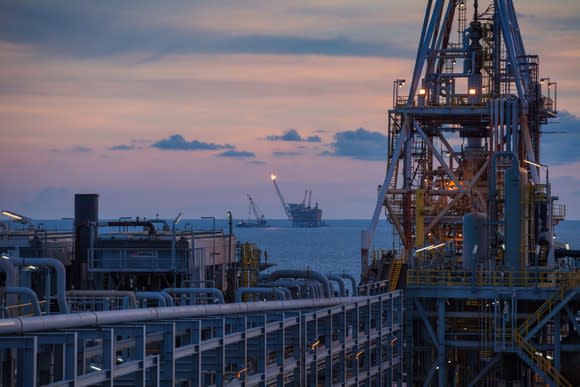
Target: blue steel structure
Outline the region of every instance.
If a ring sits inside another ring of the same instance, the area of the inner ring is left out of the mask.
[[[554,242],[554,228],[565,216],[565,208],[552,196],[547,165],[540,162],[542,126],[556,115],[556,84],[539,76],[539,57],[526,53],[513,2],[509,0],[495,0],[487,2],[456,0],[428,0],[408,96],[398,95],[407,82],[398,78],[393,85],[393,107],[388,113],[388,147],[387,170],[369,229],[363,232],[361,256],[362,280],[368,282],[390,279],[390,289],[405,289],[405,344],[407,349],[404,361],[407,385],[470,386],[476,385],[563,386],[580,385],[580,264],[578,252],[568,250]],[[398,249],[370,261],[369,252],[376,224],[383,207],[397,234]]]
[[[76,200],[75,245],[86,251],[75,251],[75,260],[65,262],[70,250],[71,233],[47,232],[41,244],[34,230],[9,230],[0,241],[0,271],[6,276],[0,290],[0,385],[15,386],[316,386],[351,385],[380,386],[402,385],[403,379],[403,300],[401,291],[389,292],[385,282],[358,287],[351,275],[327,275],[311,270],[278,270],[265,275],[259,272],[269,266],[262,263],[260,250],[250,244],[236,243],[235,261],[219,264],[226,268],[227,287],[218,288],[214,282],[203,277],[212,261],[201,259],[200,237],[212,241],[216,234],[198,233],[192,230],[156,229],[152,222],[144,220],[99,221],[97,195],[81,195]],[[44,252],[57,255],[61,259],[38,257]]]

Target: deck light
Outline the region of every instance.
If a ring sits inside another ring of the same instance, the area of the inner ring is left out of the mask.
[[[247,367],[245,367],[236,372],[236,378],[239,379],[240,379],[243,373],[247,372]]]
[[[441,247],[445,245],[444,241],[443,243],[438,244],[434,245],[430,245],[425,247],[423,247],[415,251],[417,253],[422,251],[426,251],[435,249]]]
[[[310,348],[313,350],[315,350],[318,345],[319,347],[320,343],[321,343],[319,339],[318,339],[310,345]]]
[[[419,94],[421,95],[425,95],[426,93],[426,89],[422,88],[419,90]]]
[[[468,92],[470,96],[471,95],[476,95],[476,89],[474,88],[470,88]]]

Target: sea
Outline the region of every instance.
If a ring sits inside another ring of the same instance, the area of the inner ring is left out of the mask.
[[[287,218],[277,220],[267,220],[271,227],[261,228],[240,228],[235,226],[236,221],[233,222],[232,231],[238,241],[255,243],[262,251],[267,252],[269,263],[275,264],[269,271],[281,269],[308,269],[318,271],[324,274],[348,274],[360,279],[360,265],[361,231],[369,227],[370,220],[324,220],[324,226],[316,228],[293,228]],[[556,241],[568,245],[572,249],[580,249],[580,220],[562,221],[555,229]],[[176,227],[182,229],[205,231],[222,231],[226,234],[230,231],[227,219],[211,219],[182,219]],[[397,239],[393,234],[393,227],[383,218],[377,226],[373,243],[371,247],[374,250],[389,250],[398,247]],[[37,226],[40,225],[48,230],[72,230],[72,220],[44,220],[34,222]]]

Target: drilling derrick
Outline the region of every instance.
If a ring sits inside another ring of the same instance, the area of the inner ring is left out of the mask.
[[[541,162],[541,127],[556,115],[556,84],[539,76],[539,56],[526,54],[513,3],[509,0],[495,0],[483,6],[477,1],[428,1],[411,82],[400,79],[393,81],[393,107],[388,112],[387,169],[370,226],[362,235],[361,275],[363,283],[388,280],[390,289],[405,288],[407,308],[405,367],[408,385],[475,385],[479,383],[532,385],[539,382],[555,385],[580,384],[577,369],[567,363],[570,358],[580,364],[578,345],[572,343],[580,331],[576,317],[580,298],[580,275],[577,264],[567,265],[565,257],[555,254],[553,229],[564,216],[565,210],[551,194],[547,165]],[[398,249],[369,263],[369,252],[376,225],[383,208],[396,233]],[[400,94],[408,85],[408,95]]]

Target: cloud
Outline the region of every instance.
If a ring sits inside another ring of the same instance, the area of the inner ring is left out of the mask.
[[[116,145],[109,148],[110,150],[117,151],[125,151],[134,150],[138,148],[134,145],[120,144],[121,145]]]
[[[83,153],[87,153],[92,151],[92,149],[88,147],[79,145],[71,147],[68,148],[58,149],[56,148],[50,150],[53,152],[66,152]]]
[[[293,157],[294,156],[298,156],[303,155],[303,153],[294,151],[276,151],[272,152],[272,154],[277,157],[282,157],[289,156]]]
[[[245,151],[231,150],[229,150],[216,155],[218,157],[239,158],[252,158],[256,156],[253,152]]]
[[[267,140],[272,141],[277,141],[298,142],[321,142],[321,138],[318,135],[306,137],[302,137],[295,129],[292,128],[287,130],[281,135],[271,135],[266,137]]]
[[[386,155],[387,137],[379,132],[372,132],[362,128],[352,131],[347,131],[337,132],[334,137],[335,141],[329,145],[333,149],[322,154],[336,157],[342,157],[360,160],[383,161],[386,159]]]
[[[197,140],[187,141],[180,134],[176,134],[167,138],[153,143],[151,147],[157,148],[163,150],[181,150],[188,151],[211,150],[232,149],[236,148],[233,145],[225,144],[206,143]]]
[[[569,112],[565,111],[559,111],[556,123],[543,126],[542,130],[543,132],[541,146],[541,161],[549,165],[554,164],[554,165],[573,162],[580,161],[580,152],[578,152],[578,144],[580,144],[580,118]]]
[[[15,43],[31,45],[49,52],[81,57],[99,57],[120,54],[148,52],[155,56],[177,53],[204,53],[217,54],[222,53],[247,54],[351,56],[368,57],[410,57],[414,51],[400,42],[376,41],[366,38],[352,39],[347,28],[334,32],[332,36],[313,36],[315,29],[309,35],[300,30],[295,34],[271,30],[239,31],[227,24],[220,30],[218,21],[210,27],[173,23],[160,17],[158,23],[147,23],[135,21],[153,18],[160,13],[156,2],[64,2],[25,1],[19,2],[0,2],[0,35],[3,40]],[[168,6],[162,12],[167,14],[183,12],[183,8]],[[190,9],[193,13],[200,8],[194,2]],[[215,17],[221,17],[220,9],[215,8]],[[240,6],[236,3],[230,6],[235,9]]]

